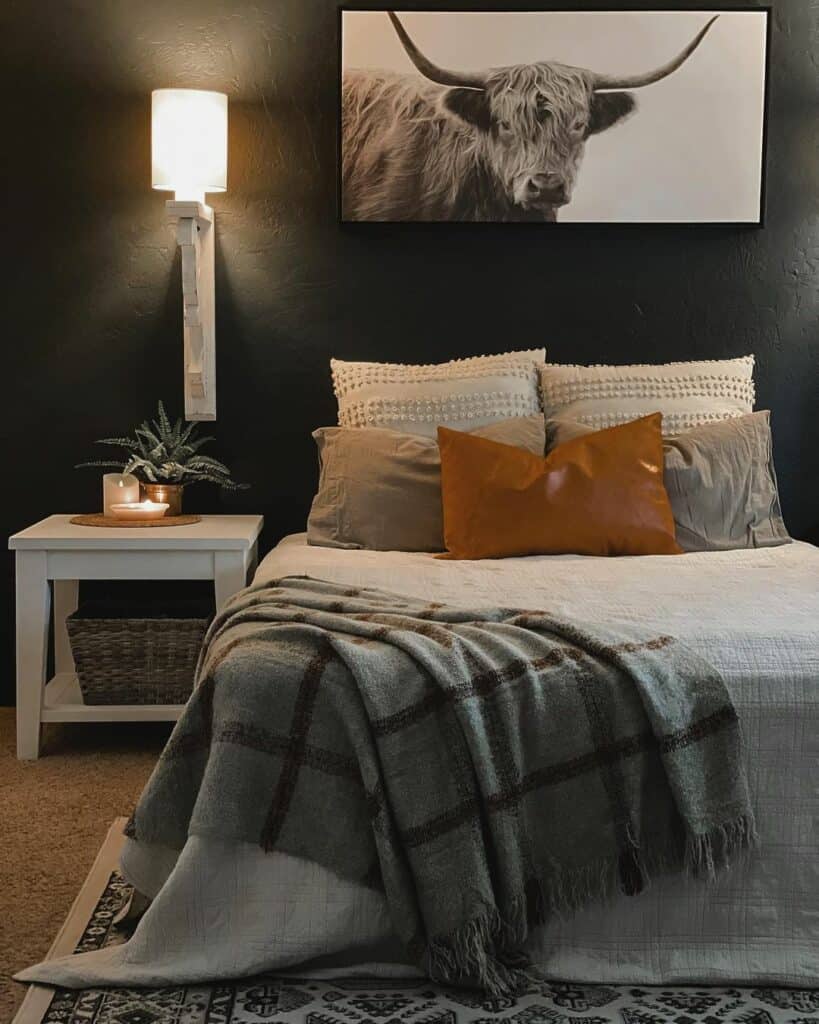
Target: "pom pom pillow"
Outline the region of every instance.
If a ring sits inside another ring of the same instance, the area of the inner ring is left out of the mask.
[[[344,427],[380,427],[435,438],[438,425],[462,430],[470,430],[506,419],[531,416],[541,411],[538,383],[538,364],[543,364],[545,349],[538,349],[456,360],[440,364],[412,365],[331,360],[333,384],[338,404],[338,425]]]
[[[571,419],[596,431],[627,422],[657,411],[663,414],[663,433],[674,434],[705,424],[724,420],[752,412],[755,396],[753,376],[754,357],[748,356],[736,359],[647,365],[593,366],[546,364],[540,370],[543,407],[547,418]]]

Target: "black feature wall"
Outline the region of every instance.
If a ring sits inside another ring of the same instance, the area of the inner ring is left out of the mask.
[[[336,0],[5,0],[0,7],[0,95],[2,99],[2,342],[0,346],[2,531],[5,536],[52,512],[97,509],[100,477],[71,467],[91,454],[94,438],[126,431],[162,397],[171,409],[181,410],[182,337],[179,258],[161,194],[150,190],[150,90],[163,85],[225,90],[231,98],[229,192],[210,197],[217,216],[218,451],[253,489],[225,497],[205,489],[187,494],[189,510],[264,513],[266,545],[303,526],[317,471],[310,431],[335,419],[328,367],[329,356],[421,362],[543,344],[556,362],[634,362],[756,355],[759,406],[773,409],[777,464],[787,521],[795,536],[816,538],[819,531],[819,75],[818,6],[805,0],[774,0],[767,217],[765,229],[487,226],[338,226],[336,204],[336,114],[338,94],[338,14]],[[13,700],[13,564],[6,556],[0,702]],[[651,8],[633,1],[596,6]]]

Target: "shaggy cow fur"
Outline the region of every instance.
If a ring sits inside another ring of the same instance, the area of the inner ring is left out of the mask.
[[[536,63],[489,71],[484,90],[442,87],[419,76],[382,71],[349,71],[344,74],[342,104],[342,216],[349,220],[396,221],[555,221],[558,207],[570,200],[588,137],[615,124],[635,108],[635,99],[628,92],[595,92],[591,72],[555,63]],[[526,184],[533,176],[546,176],[565,192],[559,203],[529,196]]]

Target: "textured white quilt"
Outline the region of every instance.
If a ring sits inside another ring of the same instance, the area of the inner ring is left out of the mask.
[[[307,547],[304,535],[287,537],[260,565],[256,579],[302,574],[473,607],[483,604],[543,608],[584,621],[612,617],[678,636],[707,657],[723,674],[740,716],[746,741],[749,781],[763,848],[711,887],[678,878],[658,879],[644,895],[593,908],[539,930],[532,952],[548,977],[561,980],[648,983],[759,982],[800,985],[819,983],[819,549],[801,543],[761,550],[644,558],[539,557],[476,562],[447,562],[425,554],[352,551]],[[149,984],[206,979],[283,968],[342,952],[353,962],[391,960],[390,926],[383,900],[312,865],[284,855],[264,855],[256,846],[231,846],[191,838],[178,861],[169,852],[127,845],[122,867],[138,887],[157,897],[127,946],[54,962],[26,971],[22,978],[62,984]]]

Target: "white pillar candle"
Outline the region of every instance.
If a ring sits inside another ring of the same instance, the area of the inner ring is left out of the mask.
[[[111,504],[134,503],[139,502],[140,494],[140,486],[139,481],[135,476],[128,474],[104,474],[103,479],[103,515],[111,516]]]

